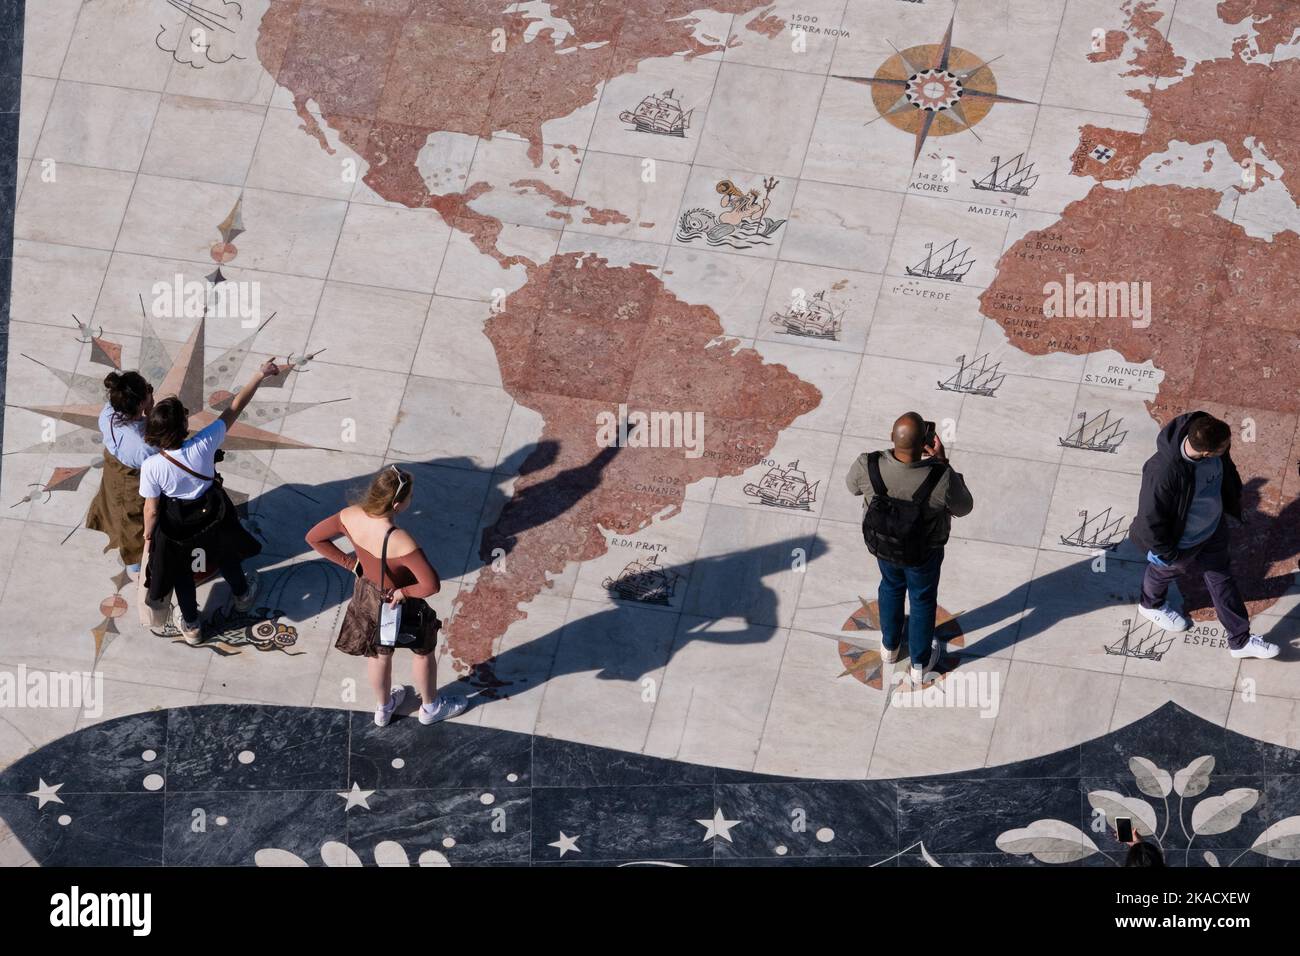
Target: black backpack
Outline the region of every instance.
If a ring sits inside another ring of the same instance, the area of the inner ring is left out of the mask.
[[[947,469],[947,464],[932,465],[925,479],[910,500],[890,497],[882,480],[878,462],[881,452],[874,452],[868,455],[868,471],[873,491],[873,496],[864,515],[862,526],[864,540],[871,554],[885,561],[907,567],[915,567],[925,563],[931,552],[929,541],[930,522],[925,513],[923,507]]]

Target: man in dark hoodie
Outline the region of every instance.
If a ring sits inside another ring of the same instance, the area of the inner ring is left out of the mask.
[[[1175,417],[1158,435],[1156,453],[1144,464],[1138,510],[1129,533],[1136,544],[1148,553],[1138,612],[1165,630],[1184,631],[1190,623],[1167,603],[1166,596],[1171,581],[1195,568],[1202,573],[1218,617],[1228,635],[1229,650],[1233,657],[1274,658],[1279,652],[1278,646],[1250,633],[1249,614],[1229,566],[1229,531],[1225,515],[1241,521],[1242,481],[1230,455],[1231,428],[1202,410]]]

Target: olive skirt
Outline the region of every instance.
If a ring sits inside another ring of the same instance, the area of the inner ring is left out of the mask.
[[[144,500],[139,493],[140,470],[125,465],[105,449],[100,487],[90,507],[85,520],[85,527],[106,534],[109,540],[103,551],[118,549],[125,565],[140,564],[143,553],[143,516]]]

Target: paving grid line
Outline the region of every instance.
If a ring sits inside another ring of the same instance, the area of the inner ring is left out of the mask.
[[[537,732],[551,687],[556,663],[560,660],[565,641],[565,632],[572,620],[573,604],[577,581],[575,577],[574,587],[563,600],[565,601],[565,610],[563,619],[558,629],[560,633],[555,642],[555,646],[550,662],[550,671],[541,682],[541,693],[534,712],[533,725],[533,734]],[[677,641],[681,627],[681,620],[684,612],[678,608],[671,612],[671,620],[673,631],[663,663],[657,670],[659,674],[657,680],[656,689],[650,715],[646,723],[646,727],[641,751],[644,755],[646,745],[653,727],[659,700],[663,690],[668,671],[668,666],[672,659],[677,648]],[[591,131],[594,127],[595,116],[599,114],[600,105],[603,101],[604,92],[610,78],[607,77],[600,85],[598,93],[597,107],[593,117],[593,126],[588,129],[587,145],[589,146]],[[585,170],[586,164],[586,157],[592,153],[585,145],[583,151],[583,164],[576,179],[572,193],[570,198],[575,198],[578,192],[582,174]],[[690,176],[689,171],[682,185],[682,196],[678,202],[679,215],[681,208],[685,201],[685,192],[689,184]],[[716,89],[717,78],[721,70],[722,59],[725,55],[725,49],[722,57],[718,58],[718,68],[714,70],[711,91]],[[691,577],[687,576],[686,589],[684,590],[681,607],[685,608],[690,593]],[[729,35],[734,26],[735,16],[729,16],[726,34]],[[561,235],[559,247],[563,246],[564,234],[570,223],[564,223],[561,227]],[[711,504],[706,502],[706,509],[703,517],[704,525],[707,525]],[[543,302],[549,293],[550,276],[548,275],[546,288],[542,290]],[[667,251],[665,251],[663,262],[655,269],[662,274],[666,264]],[[499,648],[504,646],[505,633],[495,642]],[[671,234],[669,240],[661,244],[668,250],[672,249]],[[656,244],[643,240],[631,240],[648,245]],[[614,43],[616,50],[620,37],[615,37]],[[689,170],[694,170],[694,161],[687,166]],[[696,141],[696,152],[698,152],[699,139]],[[712,102],[712,91],[708,100]],[[685,492],[683,491],[684,500],[685,504]],[[683,734],[686,729],[683,725]],[[648,527],[653,527],[653,522]],[[500,451],[497,458],[500,459]],[[613,154],[621,156],[624,154]]]
[[[774,622],[774,636],[782,633],[783,641],[780,658],[776,663],[772,676],[767,704],[764,708],[764,718],[757,731],[754,743],[753,758],[748,769],[752,769],[757,766],[762,752],[766,731],[777,689],[780,685],[780,680],[792,633],[792,627],[781,627],[779,619]],[[818,97],[818,106],[814,113],[814,118],[820,110],[820,106],[838,45],[838,29],[842,24],[847,6],[847,0],[840,7],[836,36],[831,38],[831,50],[826,62],[826,71],[823,75],[822,85]],[[775,280],[777,266],[781,261],[781,254],[787,233],[783,230],[777,241],[773,267],[768,276],[768,284],[761,309],[766,312],[766,303],[770,300],[772,292],[772,284]],[[681,615],[679,614],[674,633],[673,640],[663,670],[664,684],[669,673],[669,667],[679,647],[678,641],[683,636],[681,632]],[[721,504],[716,498],[718,484],[715,480],[709,496],[704,516],[704,525],[701,529],[701,536],[696,552],[698,558],[699,546],[703,544],[703,534],[715,504]],[[678,741],[676,753],[679,753],[689,726],[691,705],[694,699],[696,685],[692,683],[686,713],[683,718],[682,731]],[[709,98],[710,106],[717,89],[717,81],[726,62],[726,49],[724,49],[719,67],[714,76],[714,82]],[[648,743],[657,710],[659,697],[657,693],[647,727],[644,741]],[[791,600],[797,610],[804,577],[800,576],[795,581],[794,591]],[[801,170],[810,149],[815,127],[815,122],[809,126],[808,139],[804,146],[804,156],[800,164]],[[690,597],[693,584],[693,576],[689,576],[686,583],[686,591],[683,596],[682,607],[686,607]],[[812,534],[804,539],[808,548],[817,540],[815,523]],[[735,15],[727,32],[728,40],[735,27]],[[797,198],[799,187],[799,179],[795,181],[795,198]],[[679,205],[679,212],[685,201],[685,196]],[[791,210],[793,211],[795,199],[791,199]],[[700,134],[699,142],[703,142],[703,133]],[[760,312],[759,321],[761,327],[762,312]],[[695,155],[698,155],[698,141]],[[750,627],[754,626],[754,622],[750,621]],[[794,617],[792,613],[791,618],[792,625]],[[692,163],[692,173],[694,169],[694,163]],[[780,441],[779,434],[776,442]],[[644,743],[642,750],[644,754]]]
[[[808,569],[805,564],[803,573],[796,580],[792,601],[795,606],[790,618],[791,626],[785,629],[785,643],[774,675],[763,722],[759,730],[754,760],[751,770],[757,767],[763,748],[777,690],[781,685],[781,676],[785,669],[785,661],[793,634],[795,622]],[[831,39],[831,51],[826,64],[826,70],[814,115],[814,122],[810,125],[808,141],[804,145],[803,156],[800,163],[800,172],[795,184],[795,198],[791,202],[792,213],[803,182],[803,173],[816,131],[816,117],[820,115],[820,109],[830,77],[848,9],[848,1],[841,5],[835,28],[836,32]],[[831,459],[832,465],[838,458],[844,435],[843,429],[851,412],[853,401],[860,377],[862,364],[884,284],[883,277],[864,330],[863,353],[859,358],[853,378],[854,386],[845,408],[845,421],[841,423],[841,429]],[[784,243],[788,233],[783,231],[778,243],[775,265],[770,275],[768,287],[759,318],[759,326],[761,330],[762,314],[766,312],[766,305],[772,295],[772,284],[775,280],[776,271],[783,259]],[[814,543],[822,540],[819,533],[824,507],[817,510],[811,535],[807,537],[808,549],[812,549]],[[886,255],[886,267],[892,256],[893,243],[896,238],[898,219],[896,219],[894,229],[891,233],[890,250]],[[757,335],[751,346],[759,352]],[[867,768],[870,764],[870,754],[867,755]],[[876,721],[876,733],[879,729],[880,721]],[[899,219],[903,203],[899,203]],[[775,454],[775,447],[769,454]],[[874,737],[871,750],[874,751]],[[830,471],[825,480],[829,481]],[[776,624],[780,628],[779,619]]]
[[[459,601],[462,592],[466,590],[466,583],[463,578],[468,573],[468,569],[473,562],[475,553],[481,554],[483,536],[492,525],[487,524],[487,510],[492,488],[496,487],[492,480],[498,476],[498,470],[503,461],[505,439],[509,431],[510,423],[515,413],[516,407],[521,407],[515,397],[507,392],[511,402],[510,409],[506,417],[501,439],[498,443],[496,455],[496,465],[490,472],[474,534],[470,542],[470,548],[462,573],[462,579],[458,584],[455,602]],[[531,734],[535,736],[537,726],[545,700],[546,691],[550,684],[556,662],[559,658],[560,650],[563,644],[563,631],[569,621],[568,603],[558,628],[559,632],[547,668],[547,674],[538,680],[543,690],[533,714],[533,725]],[[574,187],[569,199],[575,198],[578,190],[577,185],[583,171],[592,129],[598,112],[608,78],[606,78],[598,85],[596,109],[593,113],[592,126],[587,128],[587,138],[581,148],[579,169],[574,181]],[[508,509],[514,494],[514,489],[521,475],[521,470],[528,459],[541,447],[534,442],[533,449],[520,462],[513,476],[506,477],[505,483],[510,489],[510,494],[501,504],[501,512],[493,518],[493,526]],[[510,629],[509,625],[504,632],[492,642],[492,655],[486,663],[490,664],[497,655],[505,650],[507,634]],[[549,300],[551,273],[547,272],[545,283],[541,285],[538,296],[538,301],[544,304]],[[475,139],[474,152],[466,171],[466,184],[468,185],[473,174],[474,161],[477,157],[478,146],[483,141],[481,137]],[[479,564],[474,581],[468,586],[471,593],[477,587],[478,579],[486,565],[480,557]],[[562,219],[553,255],[558,255],[564,236],[564,223]],[[445,637],[442,650],[437,652],[444,657],[449,657],[449,642]],[[528,344],[530,354],[538,333],[537,323],[534,323],[533,335]],[[509,13],[518,14],[520,4],[516,3],[509,8]],[[483,713],[479,713],[473,722],[482,727]],[[500,72],[498,72],[490,99],[494,96],[500,77]],[[611,45],[617,50],[619,35],[615,35]],[[545,433],[546,424],[544,420],[540,423],[540,435]],[[525,281],[525,286],[536,280],[529,274]],[[538,594],[549,592],[551,586],[548,579],[546,590]],[[530,801],[530,831],[532,823]],[[529,408],[531,414],[540,415]],[[473,674],[472,668],[465,677]],[[578,149],[578,144],[568,144],[573,146]],[[490,321],[492,312],[485,321]],[[535,168],[541,168],[541,164],[536,164]],[[505,390],[503,381],[501,390]],[[532,856],[530,843],[530,861]],[[546,144],[543,139],[543,149]],[[509,560],[508,553],[505,557]]]
[[[311,334],[314,329],[319,317],[321,303],[324,299],[325,292],[329,284],[328,275],[332,273],[337,252],[347,226],[347,219],[352,207],[352,201],[350,197],[347,202],[345,215],[341,222],[331,255],[329,267],[325,271],[326,278],[322,281],[320,293],[312,314],[312,320],[308,328],[304,342],[310,342]],[[331,633],[327,635],[327,644],[324,652],[321,656],[321,664],[316,684],[316,690],[313,696],[313,702],[319,699],[322,692],[322,682],[324,678],[325,667],[336,650],[334,643],[337,634]],[[398,404],[398,417],[400,418],[401,409],[404,402],[411,375],[418,351],[419,340],[411,352],[411,361],[404,379],[402,392]],[[395,421],[389,429],[384,453],[381,457],[381,463],[391,463],[390,455],[391,449],[392,433],[398,423]],[[385,87],[396,56],[398,44],[394,43],[389,53],[389,60],[385,70]],[[442,250],[442,258],[439,263],[438,272],[440,273],[450,242],[451,236],[450,231]],[[432,296],[429,305],[426,309],[424,324],[427,325],[429,316],[432,309]],[[297,21],[295,17],[294,30],[286,49],[291,46],[296,35]],[[303,562],[309,561],[315,558],[314,552],[310,555],[303,554]],[[355,195],[358,186],[363,180],[359,176],[351,194]],[[389,658],[390,678],[388,683],[392,683],[391,669],[392,665],[392,657]],[[323,135],[328,126],[327,124],[319,124]],[[280,426],[281,434],[285,425],[285,419],[281,419]],[[271,461],[274,463],[275,449],[271,449]],[[297,386],[296,378],[291,396],[296,393]],[[438,651],[434,650],[435,658],[433,663],[436,669],[436,655]],[[350,742],[351,725],[349,720],[349,744]],[[343,455],[348,453],[343,450],[339,450]],[[421,333],[422,339],[424,330],[422,326]],[[278,75],[275,80],[278,87]],[[349,604],[352,596],[348,595]],[[437,689],[435,677],[435,694]],[[273,90],[272,99],[275,95]],[[268,102],[268,112],[270,107]]]
[[[60,70],[61,77],[63,70],[66,65],[67,58],[71,48],[72,38],[76,33],[76,24],[79,23],[84,7],[79,7],[77,13],[77,17],[72,29],[67,48],[65,46],[64,55],[61,61]],[[0,602],[7,598],[9,585],[11,577],[6,575],[3,587],[0,590]],[[129,208],[130,202],[130,197],[128,195],[127,206],[123,208],[122,215],[118,222],[118,236],[120,237],[121,231],[125,221],[127,208]],[[17,547],[21,547],[27,534],[27,529],[25,521],[24,526],[20,532]],[[44,127],[49,115],[48,108],[45,115],[42,119],[42,126],[40,134],[37,138],[37,143],[44,134]],[[64,402],[66,405],[68,399],[71,395],[73,390],[70,384],[64,391]],[[153,116],[150,121],[151,128],[156,117],[158,108],[161,102],[161,96],[158,102],[154,104],[154,111]],[[137,167],[137,171],[133,177],[132,187],[130,196],[133,196],[135,187],[139,176]],[[107,273],[101,277],[100,285],[100,289],[97,297],[102,294],[103,286]],[[74,363],[72,371],[75,373],[80,363],[80,355]],[[55,87],[51,94],[51,103],[52,105],[54,96],[57,92],[57,80]],[[53,451],[48,451],[43,455],[43,460],[47,461]],[[76,721],[74,721],[74,730],[83,715],[80,712]],[[34,502],[29,502],[26,511],[31,512]],[[15,225],[17,216],[17,200],[14,211]],[[96,662],[92,657],[92,668]],[[93,322],[93,310],[90,322]],[[141,161],[143,161],[143,150],[141,156]],[[84,712],[84,706],[80,709]],[[7,404],[7,394],[6,396],[6,406]]]
[[[1007,669],[1007,684],[1011,685],[1011,677],[1015,661],[1015,648],[1019,644],[1020,628],[1028,604],[1033,582],[1038,576],[1038,567],[1042,552],[1041,543],[1051,511],[1051,502],[1055,497],[1060,474],[1060,463],[1064,458],[1064,449],[1061,448],[1057,463],[1048,505],[1038,537],[1040,547],[1036,549],[1027,587],[1025,589],[1025,600],[1020,610],[1011,646],[1010,662]],[[1060,37],[1068,4],[1063,4],[1052,49],[1052,55],[1048,60],[1048,67],[1043,83],[1043,92],[1047,89],[1056,60],[1055,54],[1060,45]],[[998,725],[1003,709],[999,698],[998,709],[989,732],[983,762],[986,767],[998,734]],[[1041,111],[1036,108],[1028,142],[1032,145]],[[1011,228],[1011,221],[1007,220],[1003,240],[1004,254]],[[1078,406],[1079,388],[1076,384],[1073,408]],[[964,395],[959,407],[959,428],[960,412],[964,411],[966,396]],[[1079,382],[1081,383],[1086,373],[1085,366],[1080,368]],[[1013,200],[1012,207],[1017,209],[1017,203]]]
[[[3,291],[2,310],[0,314],[0,446],[3,446],[4,430],[3,406],[5,399],[13,289],[13,229],[20,185],[26,174],[21,159],[14,155],[13,183],[0,183],[0,214],[7,217],[6,225],[8,232],[7,246],[0,251],[0,287]],[[17,81],[16,102],[7,115],[11,117],[14,141],[13,146],[15,155],[21,134],[21,100],[22,70],[25,53],[22,37],[25,20],[25,3],[17,2],[6,6],[3,27],[3,39],[7,54],[4,61],[4,80]],[[0,571],[0,595],[9,576],[10,569],[7,564]],[[4,160],[8,160],[8,143]],[[6,718],[5,724],[13,726]]]

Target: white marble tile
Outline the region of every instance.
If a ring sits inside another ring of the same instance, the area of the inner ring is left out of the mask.
[[[997,722],[986,759],[986,766],[997,766],[1038,755],[1051,753],[1103,735],[1109,728],[1121,681],[1118,675],[1015,661],[1005,678]]]
[[[423,332],[432,297],[426,294],[358,286],[329,280],[325,286],[311,331],[312,352],[329,350],[332,355],[346,356],[349,363],[360,367],[405,374],[411,368],[412,356]]]
[[[826,79],[822,76],[746,65],[725,59],[720,67],[695,160],[698,164],[744,169],[761,176],[775,176],[793,179],[799,175],[812,130],[815,114],[807,105],[816,102]],[[766,123],[755,123],[752,106],[761,101]],[[781,130],[781,135],[773,136],[768,123]]]
[[[36,150],[36,155],[79,165],[133,171],[139,168],[151,130],[160,98],[158,94],[115,87],[69,82],[65,80],[57,84]]]
[[[866,777],[881,712],[880,692],[842,674],[843,666],[837,651],[838,643],[821,635],[795,629],[788,638],[753,770],[757,772],[791,776],[838,779],[860,779]]]
[[[125,171],[91,168],[52,161],[37,163],[25,182],[14,220],[14,238],[110,250],[114,248],[135,180],[134,174]]]
[[[764,727],[790,631],[736,618],[711,619],[682,615],[658,693],[644,749],[645,753],[684,761],[747,770],[755,767]]]
[[[45,0],[45,2],[33,3],[24,13],[24,53],[22,63],[24,76],[58,78],[82,5],[81,0]]]
[[[673,621],[675,617],[629,606],[609,607],[574,601],[554,645],[554,655],[537,718],[535,734],[585,742],[604,741],[603,745],[636,752],[643,748],[668,680],[664,670],[674,646]],[[600,728],[593,726],[590,714],[601,713]]]
[[[383,286],[388,288],[430,293],[434,290],[450,230],[432,210],[411,210],[352,204],[349,208],[336,244],[330,251],[329,278],[341,281]]]

